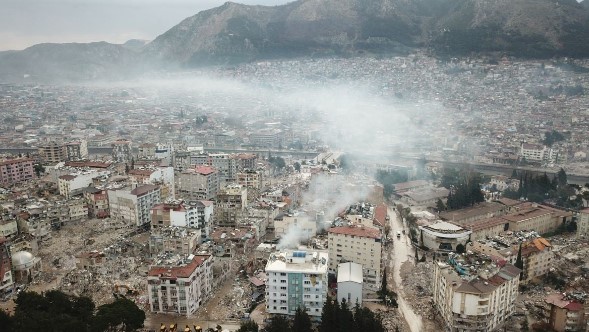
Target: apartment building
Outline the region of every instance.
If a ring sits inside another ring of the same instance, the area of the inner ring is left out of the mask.
[[[218,171],[219,175],[218,174],[220,183],[223,183],[229,181],[234,181],[236,177],[237,171],[237,160],[230,155],[225,153],[209,153],[207,154],[196,154],[190,156],[190,164],[197,166],[209,166],[213,168]]]
[[[212,294],[212,285],[213,275],[212,270],[213,260],[213,256],[209,255],[190,255],[188,258],[179,262],[167,262],[163,264],[158,264],[150,268],[147,278],[150,310],[157,313],[170,313],[183,315],[188,317],[196,312],[199,308],[205,304]]]
[[[547,239],[540,237],[536,237],[535,232],[514,232],[504,232],[501,235],[489,240],[478,240],[468,243],[466,249],[473,252],[504,260],[509,263],[514,264],[517,258],[520,242],[522,249],[522,256],[523,266],[520,280],[520,284],[527,284],[547,273],[553,267],[554,257],[551,244]]]
[[[237,160],[237,166],[238,170],[252,170],[256,169],[257,165],[257,155],[255,154],[241,153],[240,154],[234,155],[233,158]]]
[[[589,236],[589,208],[582,209],[584,210],[579,211],[579,213],[577,221],[577,236],[585,236],[585,237]]]
[[[271,254],[266,265],[265,270],[268,279],[266,283],[266,311],[272,315],[294,315],[297,308],[304,308],[311,317],[321,318],[323,305],[327,299],[328,283],[328,254],[324,252],[290,251],[284,251]]]
[[[149,249],[152,256],[162,253],[182,255],[187,256],[194,253],[196,249],[201,242],[201,230],[175,227],[168,227],[164,228],[151,229],[149,240]]]
[[[55,141],[45,141],[47,142],[40,143],[38,147],[38,152],[41,158],[45,163],[50,164],[56,164],[65,160],[66,158],[66,151],[63,144]]]
[[[175,202],[155,205],[151,210],[151,224],[152,228],[171,227],[178,227],[198,229],[202,230],[202,236],[204,240],[210,233],[213,211],[213,202],[209,201],[195,201],[187,202],[177,201]],[[199,242],[201,244],[202,238]]]
[[[520,151],[520,157],[524,158],[528,161],[543,162],[559,163],[566,162],[567,157],[566,153],[562,153],[557,149],[552,148],[542,145],[534,144],[522,143]]]
[[[0,161],[0,185],[6,186],[21,182],[30,180],[34,178],[35,176],[33,165],[33,159],[27,158],[18,158],[14,159],[8,159]]]
[[[244,171],[237,173],[237,183],[245,187],[260,190],[263,185],[263,176],[262,172],[250,170],[244,170]]]
[[[331,258],[329,262],[329,272],[335,274],[339,263],[346,262],[354,262],[363,266],[363,275],[364,285],[371,289],[376,289],[380,287],[382,274],[382,235],[379,229],[361,226],[348,226],[344,227],[336,227],[328,229],[328,240],[329,254]]]
[[[548,323],[552,330],[557,332],[574,331],[585,331],[589,330],[589,300],[584,296],[578,296],[574,293],[570,294],[556,293],[547,296],[544,300],[548,304],[549,308],[546,316],[548,317]]]
[[[487,256],[476,254],[455,255],[451,254],[447,262],[434,262],[434,266],[432,283],[433,301],[446,326],[446,330],[454,332],[471,331],[492,331],[505,322],[515,311],[515,303],[518,292],[520,270],[509,263],[497,264]]]
[[[58,183],[59,193],[66,198],[70,198],[73,196],[83,193],[83,189],[88,187],[93,184],[94,179],[101,177],[105,177],[109,175],[111,171],[105,170],[100,171],[96,170],[87,170],[59,176]]]
[[[86,140],[79,140],[77,141],[69,142],[64,145],[65,152],[65,156],[66,160],[71,161],[76,161],[88,159],[88,149]]]
[[[261,147],[265,147],[276,148],[280,146],[282,142],[282,131],[278,129],[263,129],[251,134],[249,138],[251,145]]]
[[[89,217],[94,218],[107,218],[110,214],[108,195],[107,191],[103,189],[98,189],[93,187],[89,187],[84,189],[84,198],[88,206],[88,213]]]
[[[132,159],[132,149],[131,142],[127,140],[123,139],[119,139],[111,143],[113,161],[116,163],[131,163]]]
[[[143,167],[136,169],[131,169],[128,173],[133,183],[142,184],[152,184],[160,186],[160,192],[162,196],[162,201],[173,200],[175,197],[175,184],[174,167]]]
[[[219,189],[219,175],[216,169],[209,166],[197,166],[194,168],[185,170],[179,173],[176,186],[177,190],[177,196],[182,199],[189,200],[211,200],[215,198]]]
[[[127,225],[140,227],[151,224],[151,211],[152,207],[161,202],[161,197],[159,187],[155,185],[141,185],[134,189],[125,188],[108,190],[109,205],[111,218]]]

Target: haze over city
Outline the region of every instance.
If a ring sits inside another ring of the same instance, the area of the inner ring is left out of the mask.
[[[589,4],[574,1],[530,0],[311,0],[287,1],[87,0],[3,1],[0,16],[0,196],[0,331],[5,332],[37,331],[290,332],[589,331]]]

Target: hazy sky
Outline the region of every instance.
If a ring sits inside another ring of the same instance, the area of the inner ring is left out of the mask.
[[[130,39],[153,39],[184,19],[206,9],[221,5],[227,0],[0,0],[0,50],[15,50],[22,49],[38,43],[49,42],[81,42],[104,41],[115,43],[122,43]],[[245,4],[278,5],[293,1],[291,0],[234,0]]]

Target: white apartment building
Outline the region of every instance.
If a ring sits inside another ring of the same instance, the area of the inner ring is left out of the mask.
[[[135,226],[140,227],[150,223],[151,219],[151,211],[152,207],[161,202],[160,190],[158,186],[154,185],[143,185],[131,190],[129,189],[108,190],[109,205],[111,218],[117,221],[123,222],[129,226]]]
[[[175,199],[175,184],[174,167],[148,167],[146,168],[142,168],[130,170],[128,174],[131,177],[132,181],[138,184],[152,184],[160,186],[163,201]]]
[[[382,268],[382,235],[379,229],[361,226],[354,227],[350,226],[344,227],[336,227],[328,229],[328,240],[329,254],[331,258],[329,264],[329,272],[335,274],[339,263],[344,262],[354,262],[363,266],[363,278],[365,286],[371,289],[377,289],[381,286]]]
[[[148,291],[150,310],[157,313],[173,313],[189,317],[209,299],[212,294],[212,285],[213,275],[212,270],[213,260],[213,256],[209,255],[189,255],[186,261],[179,264],[167,264],[152,266],[149,271],[147,276],[148,286]]]
[[[520,269],[508,263],[501,266],[497,264],[488,257],[476,254],[456,255],[451,254],[447,262],[438,262],[434,263],[432,292],[434,303],[446,325],[446,330],[454,332],[471,331],[493,331],[515,312],[515,303],[518,293]]]
[[[179,173],[176,186],[177,190],[177,196],[182,199],[189,200],[211,200],[215,198],[219,188],[219,175],[216,169],[209,166],[198,166],[191,169],[187,169]]]
[[[589,236],[589,208],[587,208],[580,211],[578,216],[577,223],[577,236],[585,236],[585,237]]]
[[[167,227],[178,227],[198,229],[202,230],[202,237],[199,243],[210,235],[212,218],[214,206],[212,201],[192,201],[190,202],[179,202],[159,204],[155,205],[151,210],[151,224],[152,228]]]
[[[266,311],[273,315],[294,315],[297,308],[305,308],[310,317],[320,317],[324,303],[327,299],[328,283],[327,269],[328,265],[328,254],[324,252],[290,251],[285,251],[271,254],[266,265],[265,270],[268,279],[266,283]]]
[[[73,173],[59,176],[58,181],[59,194],[69,199],[72,195],[81,194],[83,189],[89,186],[93,183],[93,179],[103,176],[108,176],[111,172],[106,170],[101,171],[95,170],[88,170],[86,171],[80,171]]]
[[[529,161],[546,162],[558,163],[566,161],[566,154],[561,154],[559,150],[547,147],[542,145],[534,144],[522,143],[521,147],[520,156],[524,158]]]

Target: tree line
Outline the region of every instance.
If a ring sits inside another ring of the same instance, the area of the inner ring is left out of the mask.
[[[259,329],[258,324],[250,320],[243,322],[237,332],[312,332],[316,330],[320,332],[354,332],[359,331],[384,332],[385,330],[380,316],[366,308],[362,307],[357,303],[353,308],[350,308],[346,301],[339,302],[329,298],[324,304],[321,317],[321,321],[315,329],[310,317],[304,308],[300,308],[296,310],[295,314],[292,318],[288,318],[282,315],[276,315],[267,321],[263,329]]]
[[[122,331],[134,331],[144,326],[145,312],[138,307],[134,302],[122,296],[118,297],[114,302],[96,307],[92,299],[82,296],[72,296],[56,290],[52,290],[41,294],[34,292],[23,292],[19,294],[15,301],[16,306],[13,316],[0,309],[0,330],[4,332],[21,332],[42,331],[47,332],[76,331],[85,332]]]

